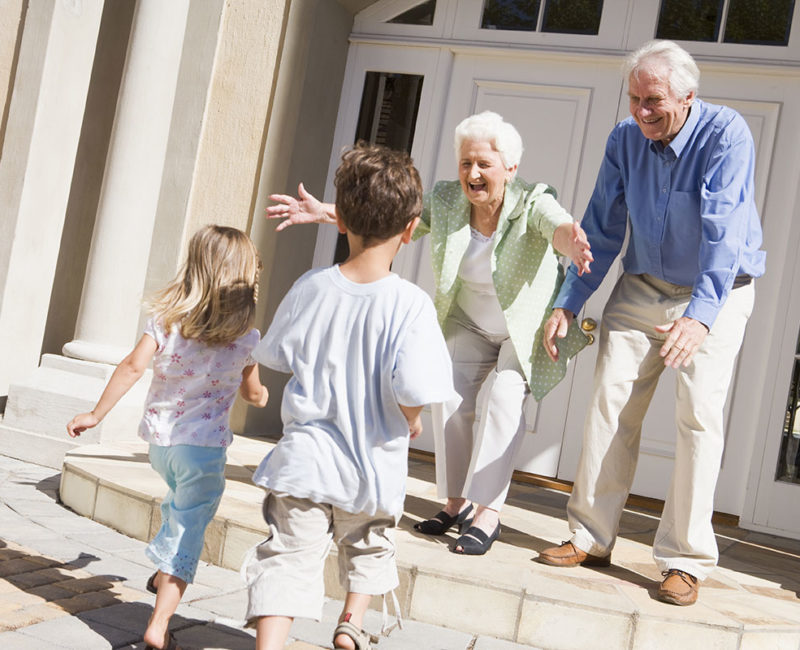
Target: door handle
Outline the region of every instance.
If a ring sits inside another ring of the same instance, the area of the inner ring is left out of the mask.
[[[593,319],[587,317],[582,320],[580,326],[584,332],[586,336],[588,341],[588,345],[592,345],[594,343],[595,339],[594,335],[591,332],[595,330],[597,326],[597,322]]]

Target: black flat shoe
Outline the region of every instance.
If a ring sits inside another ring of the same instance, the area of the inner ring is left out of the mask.
[[[149,593],[157,594],[157,588],[155,584],[155,580],[158,575],[158,571],[157,571],[151,575],[148,580],[146,584],[146,588]]]
[[[457,524],[461,524],[466,521],[473,509],[472,503],[463,510],[454,516],[449,515],[443,510],[436,514],[433,518],[414,524],[414,529],[426,535],[443,535],[453,526]]]
[[[499,536],[501,527],[499,522],[491,535],[487,535],[484,531],[479,528],[472,526],[462,535],[458,538],[452,549],[454,553],[469,555],[483,555],[490,549],[493,543]],[[460,546],[462,550],[456,550]]]

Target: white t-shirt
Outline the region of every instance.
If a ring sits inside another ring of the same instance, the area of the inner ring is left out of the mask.
[[[506,321],[498,299],[492,275],[491,261],[494,235],[487,237],[470,226],[470,242],[460,265],[458,273],[460,285],[456,299],[456,303],[471,320],[486,333],[498,336],[509,336]]]
[[[175,325],[167,335],[154,317],[145,324],[144,332],[156,341],[158,348],[153,360],[153,377],[146,401],[144,414],[139,429],[140,438],[159,446],[172,446],[182,444],[213,447],[228,446],[232,441],[232,433],[229,427],[229,411],[242,380],[243,368],[256,363],[250,354],[259,341],[260,335],[258,329],[252,329],[234,342],[226,345],[211,346],[182,336]]]
[[[337,266],[309,271],[297,281],[279,306],[269,330],[252,354],[262,364],[292,375],[284,391],[282,404],[283,438],[258,467],[253,481],[267,488],[353,512],[401,514],[405,493],[409,425],[398,405],[417,406],[458,398],[453,388],[451,363],[431,299],[423,290],[393,274],[372,283],[360,284],[349,281]]]

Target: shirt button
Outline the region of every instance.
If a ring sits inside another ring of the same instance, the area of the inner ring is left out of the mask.
[[[662,187],[662,193],[667,193],[667,189],[666,187]]]

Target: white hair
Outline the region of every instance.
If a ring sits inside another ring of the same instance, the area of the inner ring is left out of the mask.
[[[519,164],[523,151],[522,138],[514,126],[504,120],[499,114],[489,111],[485,111],[478,114],[471,115],[458,124],[455,130],[454,144],[456,160],[460,160],[462,143],[467,140],[489,142],[498,152],[507,170]]]
[[[692,91],[697,92],[699,85],[700,71],[694,60],[688,52],[672,41],[666,40],[653,40],[646,43],[626,57],[623,67],[623,72],[626,80],[633,76],[638,80],[638,73],[652,62],[657,61],[665,65],[669,71],[669,75],[666,81],[676,97],[684,98]]]

